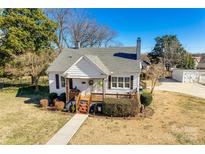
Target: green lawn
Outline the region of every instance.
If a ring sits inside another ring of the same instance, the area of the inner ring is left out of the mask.
[[[29,88],[16,89],[0,90],[0,144],[45,144],[55,133],[60,128],[70,119],[72,115],[67,113],[60,112],[54,111],[49,111],[45,109],[39,108],[36,104],[40,98],[47,96],[47,87],[41,87],[41,93],[35,93]]]

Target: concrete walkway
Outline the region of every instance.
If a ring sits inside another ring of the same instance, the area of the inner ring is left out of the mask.
[[[89,116],[86,114],[75,114],[61,129],[48,141],[47,145],[66,145],[77,131],[83,123],[87,118]]]
[[[161,85],[160,86],[156,86],[155,89],[157,90],[161,90],[177,92],[186,94],[191,95],[198,97],[204,98],[205,100],[205,86],[197,83],[185,83],[177,82],[173,80],[169,79],[164,80],[160,81]]]

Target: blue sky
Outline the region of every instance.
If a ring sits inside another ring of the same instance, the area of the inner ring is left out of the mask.
[[[154,38],[157,36],[161,36],[167,34],[175,34],[179,39],[187,51],[195,53],[198,52],[205,53],[205,9],[86,9],[87,12],[100,23],[108,26],[118,32],[117,40],[123,43],[124,46],[135,46],[136,38],[141,36],[142,40],[142,51],[149,52],[153,48],[155,43]]]

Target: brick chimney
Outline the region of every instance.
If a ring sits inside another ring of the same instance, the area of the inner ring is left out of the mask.
[[[140,59],[141,51],[141,38],[139,37],[137,38],[136,51],[136,59],[139,60]]]

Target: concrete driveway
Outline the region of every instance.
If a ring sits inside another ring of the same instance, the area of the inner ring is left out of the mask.
[[[197,83],[184,83],[178,82],[174,80],[170,79],[164,79],[160,81],[161,85],[156,87],[155,86],[155,90],[161,90],[177,92],[191,95],[203,98],[205,99],[205,86]]]

